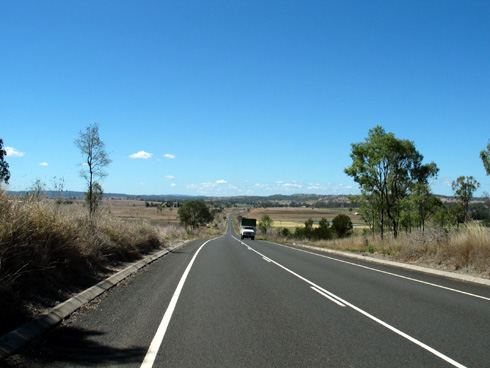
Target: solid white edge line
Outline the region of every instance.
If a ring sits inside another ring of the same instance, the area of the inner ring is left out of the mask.
[[[175,291],[160,324],[156,333],[152,341],[142,364],[140,368],[151,368],[153,365],[162,342],[174,311],[182,289],[192,266],[198,254],[205,245],[209,242],[215,239],[210,239],[201,245],[194,255],[183,274]]]
[[[346,305],[345,305],[339,301],[325,293],[313,286],[310,286],[310,288],[318,293],[324,297],[328,299],[342,307],[346,307]]]
[[[339,297],[291,270],[271,259],[271,262],[281,268],[312,286],[325,293],[333,297],[342,303],[351,308],[395,333],[415,344],[426,350],[436,356],[442,359],[456,367],[461,368],[467,368],[465,366],[447,356],[440,352],[394,327],[361,309]],[[263,254],[254,249],[252,249],[254,252],[263,257],[265,257]],[[245,245],[247,245],[237,239],[236,240]]]
[[[317,253],[284,245],[278,243],[270,242],[270,243],[293,250],[321,257],[335,261],[366,269],[377,272],[400,278],[423,284],[454,292],[485,300],[490,301],[490,298],[479,295],[448,287],[409,277],[397,274],[390,272],[377,269],[372,267],[361,265],[356,263],[343,260]],[[421,272],[419,271],[413,271],[416,272]]]

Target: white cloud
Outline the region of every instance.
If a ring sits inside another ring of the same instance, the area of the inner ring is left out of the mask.
[[[86,163],[82,163],[81,166],[88,166],[88,164]]]
[[[177,184],[173,183],[172,182],[171,187],[176,187],[176,185]]]
[[[6,145],[5,150],[7,152],[7,156],[14,157],[22,157],[26,154],[25,153],[18,151],[15,148],[11,147],[7,147]]]
[[[166,175],[165,178],[169,180],[171,180],[175,179],[175,176],[170,175]]]
[[[148,159],[152,157],[154,155],[152,154],[144,151],[140,151],[136,153],[129,156],[130,158],[135,159]]]
[[[225,184],[228,182],[225,180],[217,180],[216,183],[219,184]]]
[[[176,157],[176,156],[172,154],[168,154],[168,153],[163,156],[166,158],[171,159],[175,159]]]
[[[43,162],[38,165],[43,166],[45,167],[49,165],[47,162]]]

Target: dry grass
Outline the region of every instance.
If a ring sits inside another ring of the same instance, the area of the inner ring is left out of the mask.
[[[126,221],[107,214],[98,216],[95,221],[88,220],[84,207],[75,205],[57,205],[52,201],[35,198],[9,198],[4,191],[0,191],[0,334],[22,322],[38,309],[49,307],[58,300],[62,300],[68,294],[92,284],[105,274],[112,267],[122,262],[140,258],[145,253],[164,245],[163,239],[182,234],[177,228],[161,229],[155,227],[143,219]]]
[[[414,232],[410,234],[401,233],[397,239],[387,234],[382,240],[379,235],[374,236],[355,235],[345,239],[337,239],[325,241],[308,242],[302,241],[300,242],[316,246],[345,251],[363,253],[368,253],[373,256],[387,258],[392,260],[415,264],[448,271],[456,272],[484,278],[490,278],[490,228],[480,226],[475,224],[446,232],[437,228],[428,229],[424,232]],[[289,242],[293,240],[281,238],[277,234],[273,235],[276,241],[283,241]]]

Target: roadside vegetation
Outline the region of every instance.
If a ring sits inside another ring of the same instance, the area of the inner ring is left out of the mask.
[[[322,225],[316,225],[310,227],[311,220],[303,227],[298,228],[299,234],[286,228],[277,228],[267,233],[267,240],[284,243],[309,245],[317,247],[351,252],[413,264],[490,279],[490,227],[486,227],[478,223],[474,223],[448,229],[436,226],[432,226],[424,231],[418,230],[400,233],[396,238],[391,234],[386,234],[382,237],[378,234],[373,235],[359,229],[353,231],[352,235],[347,237],[330,236],[326,239],[320,239],[316,234],[321,233]],[[305,236],[305,231],[311,231],[311,237]]]
[[[35,195],[27,195],[22,198],[13,198],[0,189],[0,308],[1,312],[0,333],[5,332],[41,309],[52,306],[72,292],[94,283],[122,262],[141,258],[142,254],[163,246],[162,236],[157,229],[144,223],[129,223],[110,216],[99,216],[96,220],[88,218],[83,206],[76,212],[66,213],[54,202]]]
[[[472,211],[470,207],[475,192],[481,184],[471,176],[461,176],[451,183],[454,194],[453,201],[444,203],[441,198],[431,193],[429,179],[436,177],[439,170],[435,163],[423,164],[423,156],[416,148],[413,141],[397,139],[393,133],[387,133],[380,125],[370,130],[365,141],[351,144],[352,164],[344,170],[360,187],[361,195],[349,196],[351,204],[349,215],[341,213],[329,220],[325,217],[307,219],[302,226],[282,226],[283,222],[290,224],[291,215],[284,218],[269,216],[266,209],[256,212],[264,217],[268,217],[272,223],[282,224],[272,231],[259,226],[263,237],[277,241],[307,244],[341,250],[368,253],[405,262],[416,263],[447,270],[467,273],[490,279],[490,197],[484,192],[483,203],[479,203],[478,208]],[[480,156],[487,174],[490,175],[490,142],[486,150],[481,151]],[[355,215],[363,223],[355,229],[351,219],[352,207],[357,209]],[[253,217],[254,209],[246,216]]]

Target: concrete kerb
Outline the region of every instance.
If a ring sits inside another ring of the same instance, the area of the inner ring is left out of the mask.
[[[125,279],[135,272],[158,259],[171,252],[184,246],[189,241],[185,241],[173,247],[164,249],[133,264],[115,274],[58,305],[47,312],[22,325],[16,329],[0,337],[0,360],[5,359],[26,344],[47,331],[56,325],[75,311],[87,303],[99,296]]]
[[[299,247],[322,252],[360,260],[378,264],[391,266],[424,273],[448,278],[460,281],[468,282],[481,285],[490,286],[490,280],[482,278],[445,271],[414,265],[370,257],[366,255],[361,255],[325,248],[315,247],[297,243],[293,243],[293,246]]]

